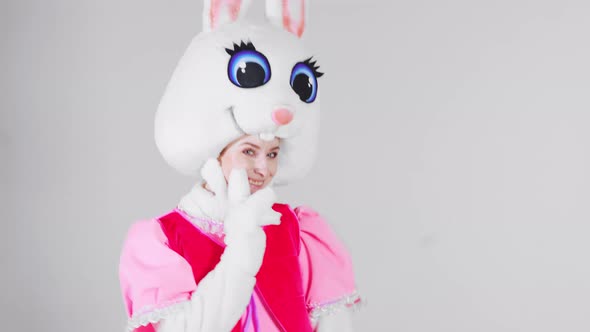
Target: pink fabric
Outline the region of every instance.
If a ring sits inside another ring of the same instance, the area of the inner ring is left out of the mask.
[[[314,210],[305,206],[296,207],[294,211],[299,221],[301,245],[299,257],[303,280],[304,292],[306,296],[306,303],[309,307],[320,304],[328,304],[345,296],[353,294],[356,290],[352,264],[350,256],[346,248],[337,237],[327,222]],[[253,323],[248,321],[247,313],[242,316],[242,320],[245,332],[272,332],[279,331],[262,304],[257,294],[252,294],[257,312],[259,329],[256,329]]]
[[[276,325],[272,319],[271,315],[267,311],[264,306],[258,294],[254,292],[252,296],[253,306],[256,309],[249,315],[248,309],[241,319],[242,321],[242,325],[244,328],[244,332],[279,332],[280,330]]]
[[[151,311],[156,308],[162,308],[189,299],[190,293],[196,289],[196,285],[191,268],[187,261],[167,246],[167,239],[158,223],[154,220],[138,222],[131,226],[122,250],[120,261],[119,272],[121,288],[128,316],[140,315]]]
[[[351,259],[345,247],[337,237],[326,221],[314,210],[305,206],[301,206],[294,209],[300,224],[301,250],[299,256],[299,260],[303,277],[304,292],[308,306],[316,304],[325,304],[351,294],[356,290]]]
[[[191,267],[187,261],[169,247],[168,241],[157,219],[135,223],[130,229],[122,251],[120,266],[120,281],[127,312],[129,317],[146,313],[158,308],[163,308],[175,303],[190,299],[190,294],[197,288]],[[300,244],[299,260],[302,276],[304,294],[308,308],[317,305],[326,304],[355,292],[355,285],[351,260],[346,248],[338,239],[326,221],[311,208],[302,206],[293,210],[299,221],[300,233]],[[266,332],[279,331],[256,292],[251,303],[241,318],[243,331],[252,332]]]
[[[302,277],[298,257],[300,246],[300,233],[298,220],[292,209],[288,205],[275,203],[272,208],[281,214],[281,225],[269,225],[263,227],[266,237],[266,249],[261,267],[256,276],[256,283],[255,290],[269,311],[277,325],[282,327],[284,331],[312,332],[312,328],[310,323],[303,290]],[[196,224],[201,224],[195,219],[193,223],[174,210],[158,219],[167,238],[169,247],[187,260],[192,268],[194,278],[197,283],[216,266],[225,248],[210,239]],[[232,331],[244,331],[240,323]]]

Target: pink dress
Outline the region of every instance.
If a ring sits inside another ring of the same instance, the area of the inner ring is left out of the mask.
[[[272,230],[267,229],[267,249],[250,302],[232,331],[301,331],[306,324],[314,330],[319,317],[334,311],[352,308],[361,302],[356,290],[350,256],[324,219],[308,207],[298,207],[293,210],[286,204],[275,204],[274,209],[282,214],[281,221],[282,233],[276,228]],[[223,250],[223,225],[212,221],[190,217],[178,208],[157,219],[136,222],[129,231],[123,249],[120,262],[120,282],[128,317],[128,331],[147,332],[156,330],[152,324],[182,309],[198,286],[198,281],[216,265]],[[283,284],[273,282],[279,279],[283,281],[288,279],[286,288]],[[292,320],[307,320],[299,325]]]

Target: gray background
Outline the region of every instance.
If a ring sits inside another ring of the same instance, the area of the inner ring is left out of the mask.
[[[589,187],[590,53],[589,1],[360,1],[324,0],[313,2],[308,37],[326,74],[321,80],[323,115],[321,155],[307,180],[279,190],[283,202],[311,205],[326,217],[352,252],[359,288],[368,304],[354,316],[357,331],[520,331],[590,331],[590,191]],[[164,214],[190,188],[192,180],[176,174],[158,154],[153,139],[153,119],[156,106],[172,71],[192,36],[201,30],[201,1],[23,0],[1,3],[0,193],[2,226],[1,237],[0,318],[5,331],[121,331],[126,320],[117,277],[118,254],[128,226],[134,221]]]

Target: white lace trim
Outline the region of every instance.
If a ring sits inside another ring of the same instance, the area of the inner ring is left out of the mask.
[[[187,217],[188,217],[191,222],[204,232],[220,237],[224,237],[224,226],[223,222],[214,220],[212,219],[208,219],[196,216],[193,216],[186,211],[178,204],[177,210],[183,213]]]
[[[310,312],[309,316],[312,322],[316,322],[321,317],[326,315],[330,315],[343,310],[348,309],[353,310],[357,310],[360,306],[362,302],[361,301],[360,295],[356,290],[353,293],[339,298],[335,300],[326,302],[318,303],[312,303],[307,305],[308,311]]]
[[[128,319],[127,326],[126,330],[130,332],[141,326],[146,326],[151,323],[156,323],[172,315],[183,311],[188,310],[188,306],[191,304],[189,300],[177,303],[161,308],[154,309],[148,312],[143,311],[136,315]]]

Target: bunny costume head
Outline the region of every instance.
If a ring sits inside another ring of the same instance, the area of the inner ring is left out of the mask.
[[[273,182],[277,184],[284,184],[305,176],[311,168],[316,155],[320,116],[320,95],[318,87],[318,80],[322,73],[318,72],[318,65],[302,44],[301,37],[306,27],[308,0],[266,0],[266,15],[269,22],[262,26],[252,25],[242,21],[250,0],[205,0],[203,15],[203,31],[194,38],[180,61],[167,87],[156,114],[155,125],[155,137],[158,148],[167,162],[181,173],[197,176],[206,159],[217,157],[226,144],[245,134],[257,135],[264,140],[281,139],[281,152],[278,169]]]

